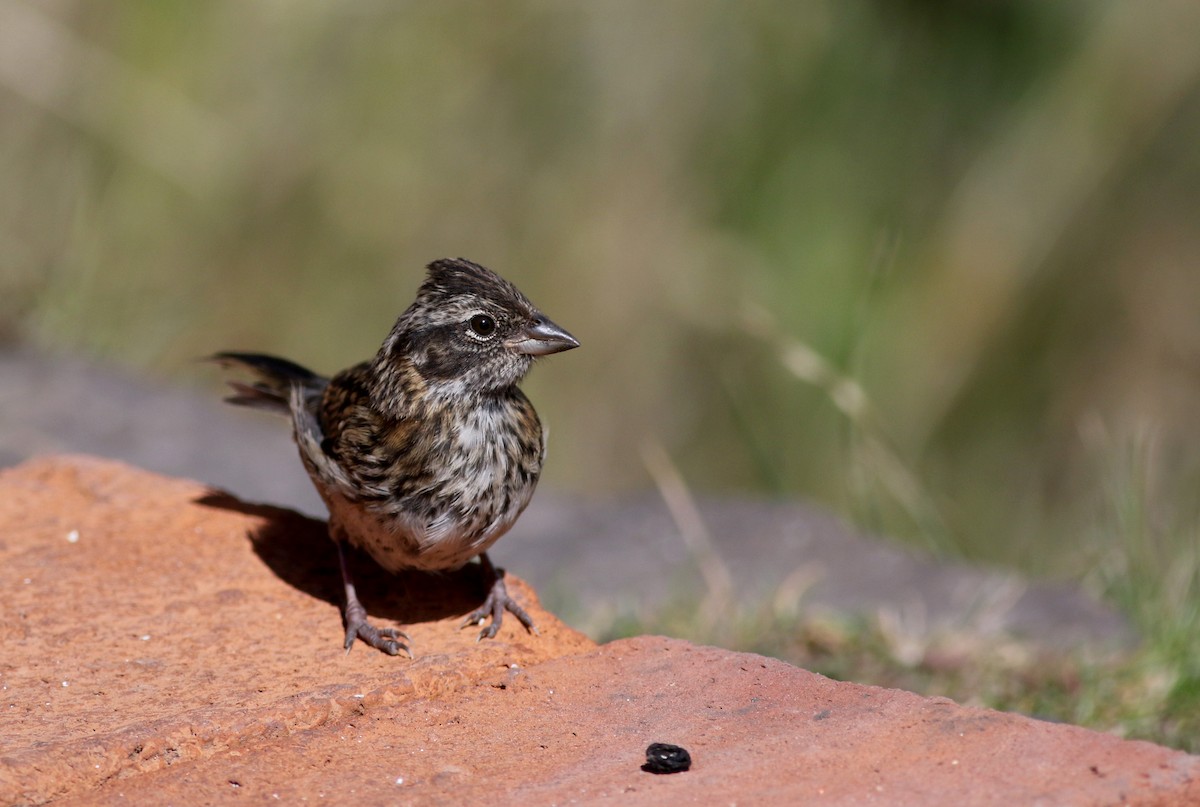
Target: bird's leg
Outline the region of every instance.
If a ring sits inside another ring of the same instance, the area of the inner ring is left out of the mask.
[[[494,637],[500,628],[505,610],[511,612],[527,630],[538,636],[539,632],[531,617],[508,595],[504,581],[504,570],[495,568],[485,552],[479,556],[485,579],[491,579],[487,597],[482,605],[467,616],[461,627],[480,624],[490,616],[492,621],[482,629],[477,640]]]
[[[344,615],[345,631],[345,649],[348,654],[353,646],[356,638],[360,638],[373,647],[390,655],[398,655],[402,653],[412,659],[412,654],[405,642],[411,641],[410,637],[402,631],[394,628],[377,628],[368,621],[366,610],[358,600],[341,541],[335,540],[344,587],[345,601]]]

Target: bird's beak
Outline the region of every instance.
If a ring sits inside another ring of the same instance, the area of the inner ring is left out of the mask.
[[[565,351],[579,346],[579,342],[568,332],[544,316],[539,314],[530,325],[510,339],[506,340],[505,345],[510,349],[526,355],[539,356]]]

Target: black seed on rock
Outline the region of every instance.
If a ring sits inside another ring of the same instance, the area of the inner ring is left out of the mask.
[[[643,771],[656,774],[667,774],[687,771],[691,764],[691,757],[687,750],[679,746],[663,743],[651,743],[646,750],[646,762],[642,767]]]

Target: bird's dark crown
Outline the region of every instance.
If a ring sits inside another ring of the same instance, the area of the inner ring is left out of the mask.
[[[535,312],[535,306],[511,283],[485,267],[464,258],[437,260],[428,265],[426,279],[418,291],[418,301],[424,298],[432,305],[451,300],[456,297],[477,297],[498,305],[525,312]]]

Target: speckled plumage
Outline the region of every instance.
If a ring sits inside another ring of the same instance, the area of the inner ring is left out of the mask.
[[[537,356],[574,348],[579,342],[540,313],[514,286],[482,266],[460,259],[433,262],[413,304],[399,318],[374,358],[326,379],[286,360],[254,354],[220,353],[213,359],[251,371],[258,379],[252,384],[230,382],[236,393],[229,402],[289,414],[303,463],[330,511],[330,534],[340,548],[346,542],[365,550],[385,569],[450,570],[477,557],[491,571],[485,551],[510,528],[532,498],[544,457],[544,431],[533,406],[517,386]],[[347,650],[357,637],[388,653],[407,651],[402,632],[371,626],[357,598],[343,558]],[[484,605],[466,619],[469,625],[491,617],[480,638],[494,636],[507,609],[533,630],[531,619],[507,595],[500,573]]]

